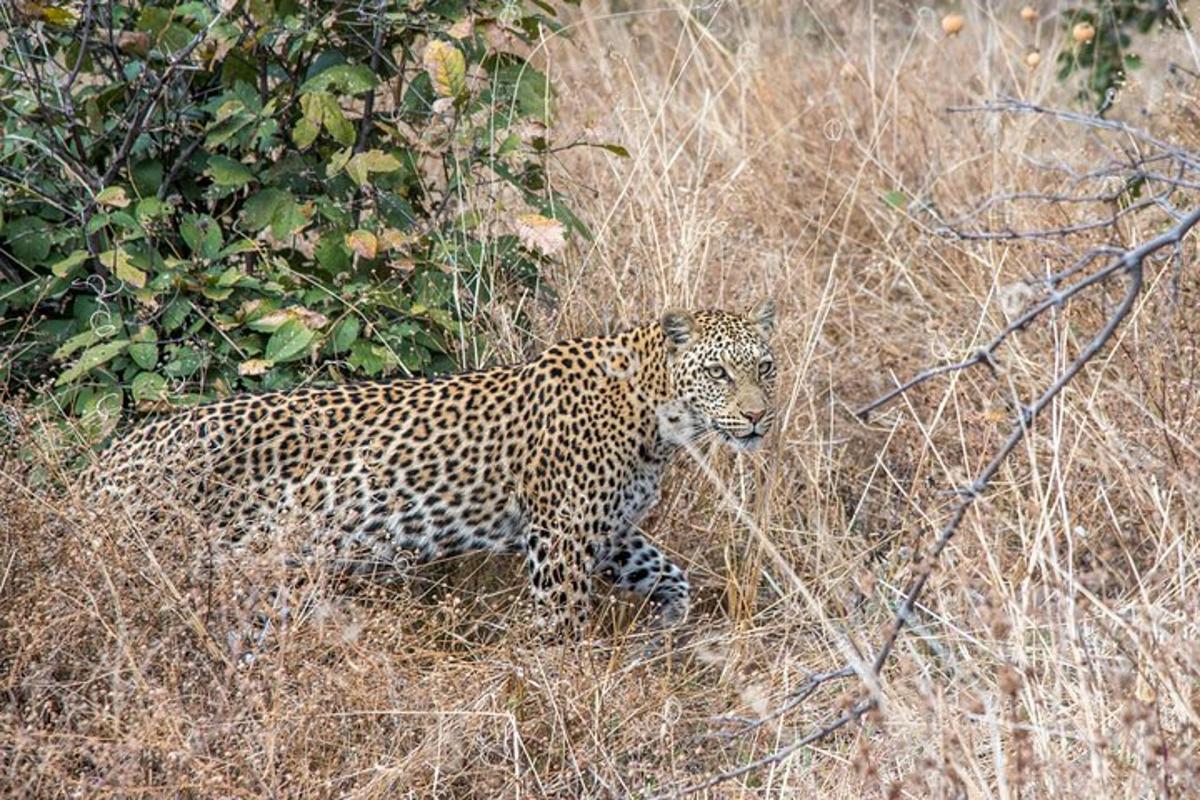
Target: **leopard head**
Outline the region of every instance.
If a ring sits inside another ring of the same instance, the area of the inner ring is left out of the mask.
[[[722,311],[667,311],[660,320],[668,351],[668,362],[676,400],[660,418],[672,438],[694,441],[711,432],[739,450],[750,450],[759,446],[770,429],[775,417],[773,398],[776,376],[775,360],[767,339],[773,329],[775,314],[774,303],[767,298],[745,314]]]

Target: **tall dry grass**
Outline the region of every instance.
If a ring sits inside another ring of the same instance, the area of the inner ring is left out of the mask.
[[[969,372],[926,385],[865,426],[850,411],[920,367],[964,355],[1008,321],[1024,279],[1058,265],[1071,251],[1045,243],[963,243],[940,238],[884,201],[890,191],[928,200],[949,217],[996,193],[1057,186],[1050,163],[1081,167],[1100,157],[1100,141],[1042,121],[945,114],[945,107],[1006,94],[1056,105],[1071,100],[1051,69],[1062,36],[1049,6],[1035,26],[1020,21],[1017,2],[968,9],[965,31],[947,40],[932,13],[901,3],[613,3],[590,3],[572,17],[573,43],[551,42],[545,64],[563,87],[558,134],[624,144],[632,158],[570,150],[557,173],[585,203],[597,237],[576,247],[554,280],[562,301],[538,332],[548,340],[656,315],[666,305],[739,306],[768,293],[781,304],[779,431],[762,453],[680,465],[649,528],[687,566],[698,593],[692,637],[676,651],[648,660],[619,607],[603,641],[577,647],[542,647],[527,622],[517,564],[473,561],[424,571],[396,586],[350,586],[284,566],[279,544],[230,560],[208,546],[199,520],[153,525],[110,508],[101,522],[62,521],[62,501],[30,488],[27,465],[8,461],[0,510],[0,778],[12,796],[628,797],[670,790],[768,753],[831,717],[855,698],[856,683],[831,684],[793,711],[760,725],[810,673],[869,656],[952,498],[944,493],[980,468],[1005,432],[1009,397],[1030,397],[1094,329],[1113,298],[1100,294],[1025,332],[1005,349],[1000,380]],[[1193,261],[1173,299],[1165,266],[1116,343],[1053,406],[968,518],[942,562],[879,687],[882,709],[868,721],[708,793],[712,797],[1186,797],[1200,793],[1200,600],[1200,321],[1200,279]],[[1159,38],[1117,111],[1165,137],[1200,147],[1199,85],[1165,71],[1168,59],[1197,66],[1197,43],[1183,34]],[[1011,204],[992,219],[1018,228],[1065,224],[1065,211]],[[1151,229],[1131,221],[1121,235],[1136,242]],[[1023,57],[1036,44],[1043,64],[1030,70]]]

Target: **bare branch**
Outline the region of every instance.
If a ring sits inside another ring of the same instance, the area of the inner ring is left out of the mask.
[[[1192,169],[1200,169],[1200,154],[1193,153],[1153,136],[1147,132],[1120,121],[1069,111],[1044,107],[1028,102],[1011,99],[1004,99],[977,106],[952,107],[945,109],[951,113],[1016,113],[1035,114],[1094,129],[1122,133],[1132,140],[1140,142],[1172,156],[1180,162]]]
[[[803,703],[825,683],[854,676],[858,674],[856,669],[849,664],[836,670],[811,674],[805,682],[789,693],[788,701],[771,713],[756,719],[748,719],[737,717],[720,719],[724,722],[733,722],[742,726],[737,730],[724,734],[727,739],[744,736],[785,715]]]
[[[877,707],[876,699],[872,698],[860,702],[825,725],[767,755],[728,771],[715,774],[702,782],[684,787],[675,791],[652,796],[649,800],[662,800],[694,794],[755,771],[763,767],[782,761],[803,747],[825,738],[849,724],[858,720],[865,714]]]

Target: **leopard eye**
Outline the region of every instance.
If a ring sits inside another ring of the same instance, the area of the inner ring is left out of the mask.
[[[706,373],[715,380],[729,380],[729,374],[723,366],[714,364],[706,367]]]
[[[765,359],[759,363],[759,375],[764,378],[769,376],[774,370],[774,362],[770,359]]]

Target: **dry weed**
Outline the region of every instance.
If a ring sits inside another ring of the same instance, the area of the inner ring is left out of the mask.
[[[1034,26],[1019,17],[1019,3],[967,8],[962,32],[948,39],[935,16],[902,3],[612,3],[588,3],[570,25],[575,44],[552,42],[544,58],[562,86],[559,132],[627,146],[630,160],[599,152],[565,152],[559,178],[588,193],[596,240],[569,251],[555,283],[563,300],[537,334],[548,340],[655,315],[667,304],[737,307],[768,293],[782,305],[780,431],[764,452],[677,469],[650,528],[688,568],[699,591],[696,633],[678,652],[647,661],[622,622],[602,643],[546,649],[528,627],[516,564],[471,561],[390,586],[352,585],[285,565],[286,541],[233,561],[214,555],[197,520],[140,518],[117,509],[63,519],[64,505],[29,476],[62,470],[50,449],[31,462],[5,461],[0,515],[0,780],[12,796],[593,797],[645,796],[688,784],[773,751],[860,699],[853,683],[828,684],[785,714],[775,714],[810,673],[869,656],[952,499],[944,493],[978,470],[1005,433],[1010,394],[1028,397],[1094,329],[1114,297],[1079,304],[1022,335],[1004,353],[1001,381],[965,372],[925,385],[867,426],[849,411],[925,365],[962,357],[1008,322],[1026,277],[1060,268],[1069,251],[1043,243],[948,241],[912,221],[927,207],[952,216],[993,195],[1055,186],[1048,164],[1088,165],[1097,142],[1033,120],[946,115],[948,105],[1007,95],[1056,104],[1069,100],[1050,68],[1062,38],[1047,8]],[[712,797],[1186,797],[1200,793],[1200,398],[1200,284],[1194,239],[1176,296],[1164,267],[1117,343],[1052,406],[935,566],[930,588],[879,687],[882,708],[863,723],[709,792]],[[1195,65],[1193,38],[1164,35],[1118,110],[1181,144],[1198,147],[1197,84],[1164,69],[1169,59]],[[994,219],[1023,227],[1067,224],[1060,211],[1008,203]],[[520,338],[497,319],[510,356]],[[1135,242],[1151,233],[1131,222],[1122,235]],[[1036,45],[1043,61],[1032,69],[1024,56]]]

